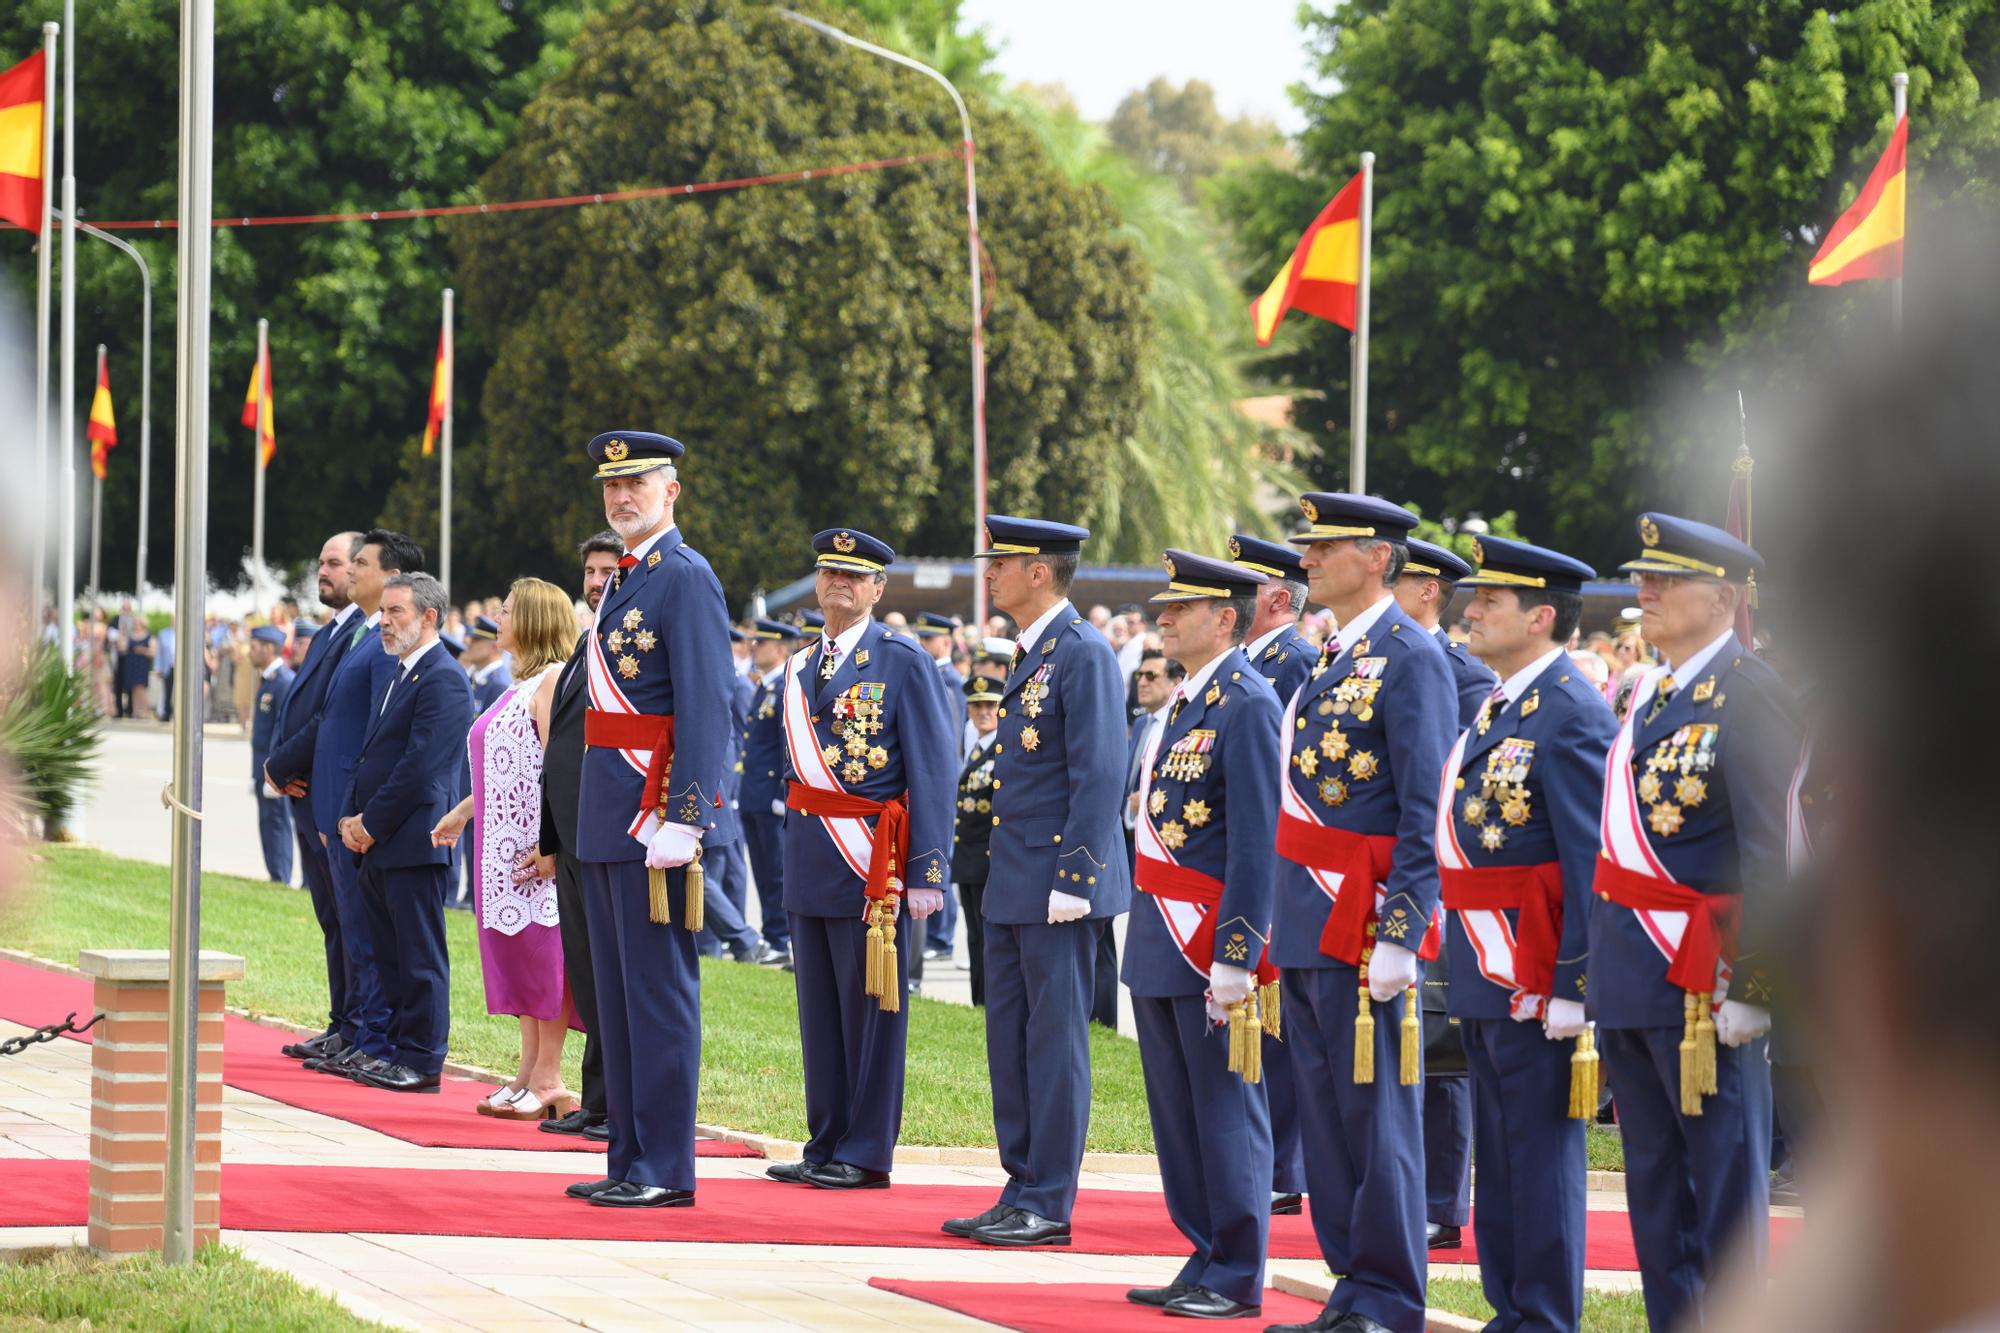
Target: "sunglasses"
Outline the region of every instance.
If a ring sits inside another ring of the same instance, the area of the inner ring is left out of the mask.
[[[1165,672],[1158,670],[1142,670],[1135,673],[1138,680],[1156,681],[1164,678]]]

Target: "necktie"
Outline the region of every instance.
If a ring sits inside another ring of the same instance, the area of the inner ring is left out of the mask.
[[[397,687],[407,679],[408,667],[403,667],[397,676],[393,678],[385,690],[384,698],[380,712],[385,714],[390,701]]]
[[[1128,772],[1126,791],[1128,795],[1138,790],[1144,766],[1146,752],[1151,742],[1154,727],[1158,725],[1157,718],[1148,713],[1141,725],[1140,734]]]
[[[639,563],[635,555],[628,553],[619,558],[617,572],[614,576],[613,583],[614,589],[621,586],[624,574]]]
[[[1024,645],[1017,643],[1011,661],[1012,669],[1018,669],[1024,660],[1026,654],[1026,650]]]
[[[1495,705],[1501,702],[1505,696],[1504,685],[1495,688],[1483,705],[1477,720],[1477,733],[1482,736],[1489,730],[1495,710]]]
[[[364,634],[367,628],[365,620],[357,621],[355,628],[351,633],[348,645],[350,649],[356,645]]]
[[[1646,724],[1651,724],[1663,710],[1679,687],[1671,673],[1660,682],[1654,699],[1645,719]]]
[[[1177,686],[1175,692],[1173,702],[1168,721],[1169,726],[1176,721],[1180,710],[1186,699],[1183,687]]]
[[[823,653],[819,673],[821,680],[831,680],[837,669],[837,661],[840,650],[838,644],[830,639],[823,641]]]

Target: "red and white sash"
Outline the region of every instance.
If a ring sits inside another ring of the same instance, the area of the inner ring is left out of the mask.
[[[801,678],[817,643],[803,648],[787,662],[784,692],[784,731],[792,768],[801,783],[818,790],[845,794],[845,789],[822,754],[805,697]],[[873,854],[873,834],[866,821],[858,818],[814,816],[825,828],[838,852],[858,877],[866,881]]]
[[[608,588],[593,622],[586,665],[589,708],[599,712],[637,716],[643,713],[628,700],[616,683],[616,678],[604,654],[597,630],[604,603],[611,593]],[[628,834],[647,844],[664,821],[659,808],[651,811],[642,810],[628,827]],[[621,749],[617,752],[642,779],[651,771],[652,750]]]
[[[1157,753],[1167,729],[1163,724],[1150,738],[1143,759],[1141,782],[1138,792],[1139,810],[1135,825],[1135,842],[1138,857],[1178,865],[1177,860],[1158,835],[1150,808],[1151,783]],[[1189,956],[1189,950],[1200,929],[1209,909],[1199,903],[1148,894],[1158,909],[1169,934],[1186,963],[1206,981],[1209,971]]]
[[[1648,670],[1635,688],[1624,724],[1620,727],[1610,751],[1600,829],[1604,855],[1628,871],[1673,883],[1673,879],[1651,847],[1632,775],[1632,763],[1640,721],[1661,680],[1670,673],[1664,666]],[[1688,925],[1688,914],[1682,911],[1637,909],[1631,909],[1650,940],[1670,964],[1677,954]],[[1726,962],[1722,969],[1724,985],[1729,971]]]
[[[1476,954],[1478,971],[1488,981],[1518,993],[1514,961],[1516,940],[1512,927],[1503,911],[1490,909],[1458,909],[1458,914]],[[1438,863],[1447,870],[1467,870],[1473,868],[1457,838],[1454,817],[1455,784],[1472,731],[1462,730],[1444,766],[1438,804],[1435,846]]]

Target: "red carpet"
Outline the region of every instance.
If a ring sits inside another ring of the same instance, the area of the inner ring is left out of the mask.
[[[575,1137],[541,1133],[533,1123],[479,1116],[474,1108],[493,1085],[447,1074],[439,1095],[394,1094],[305,1070],[300,1062],[280,1054],[280,1047],[298,1039],[297,1035],[233,1015],[225,1016],[225,1082],[231,1087],[352,1123],[423,1147],[604,1152],[606,1146]],[[36,1026],[59,1020],[74,1010],[83,1022],[93,1013],[91,980],[0,958],[0,1018]],[[761,1155],[745,1145],[698,1138],[698,1157],[755,1157]],[[90,1032],[75,1039],[89,1042]]]
[[[1083,1327],[1094,1333],[1160,1333],[1167,1328],[1186,1325],[1156,1310],[1127,1301],[1125,1285],[1052,1283],[961,1283],[875,1279],[869,1285],[1024,1333],[1069,1333]],[[1317,1303],[1267,1289],[1262,1306],[1263,1321],[1302,1323],[1315,1319],[1322,1307]]]

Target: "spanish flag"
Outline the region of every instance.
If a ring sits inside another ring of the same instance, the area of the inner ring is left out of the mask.
[[[1811,285],[1838,285],[1852,281],[1902,277],[1905,229],[1907,116],[1897,122],[1889,146],[1876,165],[1854,204],[1836,221],[1810,265],[1808,280]]]
[[[109,451],[117,444],[115,421],[108,375],[108,364],[104,351],[100,347],[97,385],[89,416],[87,438],[92,442],[91,461],[92,471],[97,480],[102,481],[107,477]]]
[[[44,169],[43,165],[45,54],[37,53],[0,75],[0,219],[30,231],[40,231],[43,207]]]
[[[1256,340],[1261,347],[1269,344],[1285,314],[1293,308],[1340,325],[1352,331],[1356,325],[1356,297],[1361,261],[1360,213],[1364,178],[1357,174],[1326,206],[1303,234],[1294,252],[1261,295],[1250,306]]]
[[[442,429],[449,403],[450,379],[445,336],[441,330],[436,356],[426,424],[422,439],[421,453],[425,458],[432,455],[437,437]]]
[[[261,388],[262,418],[260,465],[267,468],[275,452],[275,416],[268,348],[260,356],[247,389],[241,424],[247,428],[257,429],[260,422],[260,390]]]

